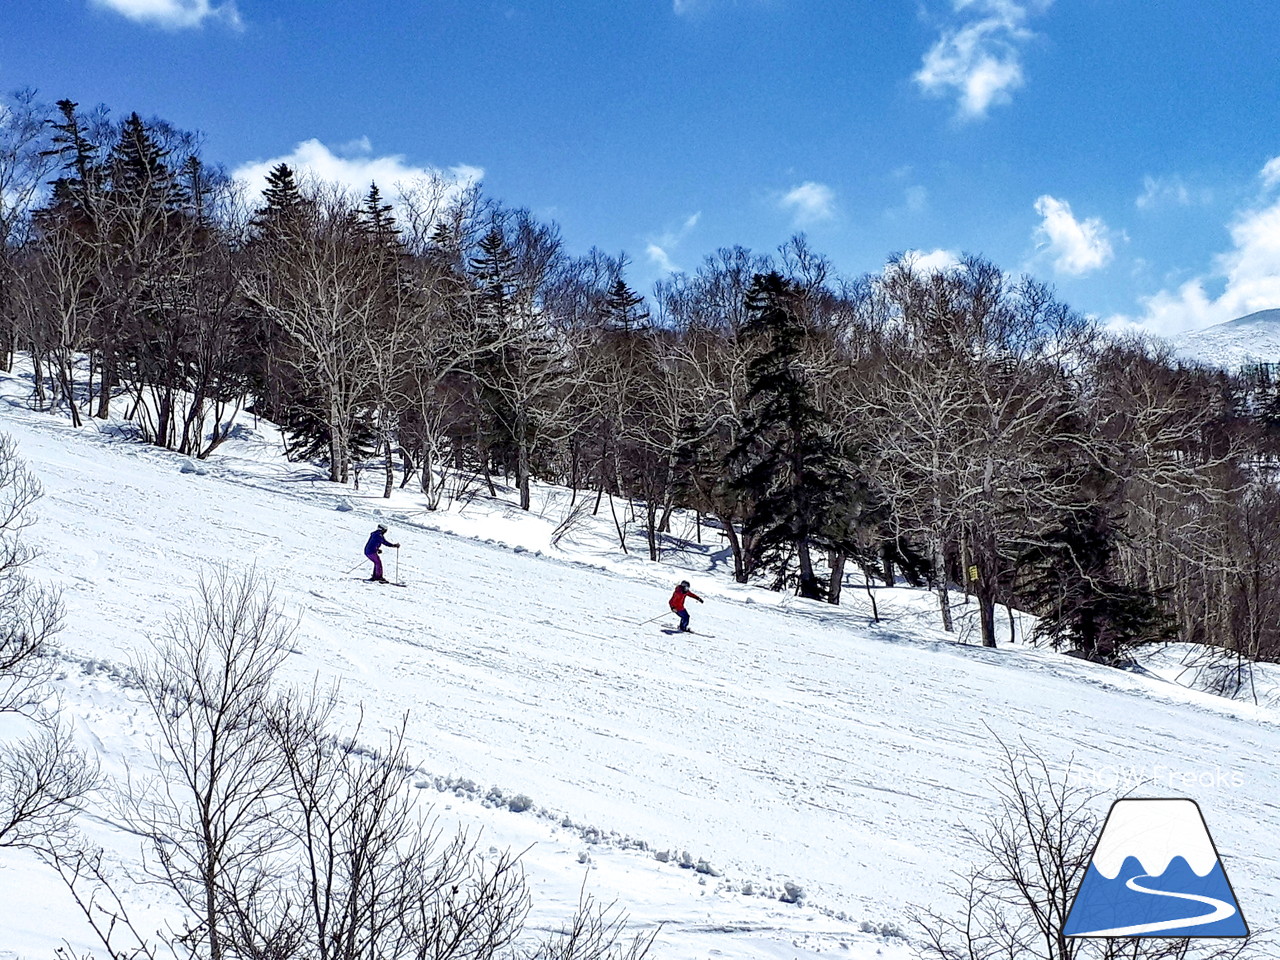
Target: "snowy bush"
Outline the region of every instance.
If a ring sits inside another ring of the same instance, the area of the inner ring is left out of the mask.
[[[876,923],[865,921],[859,922],[859,931],[884,938],[905,939],[907,935],[898,924],[890,922]]]
[[[786,903],[798,903],[804,898],[805,894],[803,888],[792,882],[788,881],[784,883],[784,891],[779,897],[780,901]]]
[[[519,794],[507,800],[507,809],[514,813],[521,813],[529,810],[533,806],[533,801],[527,796],[523,794]]]

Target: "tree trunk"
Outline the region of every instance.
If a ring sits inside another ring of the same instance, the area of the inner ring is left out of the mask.
[[[734,562],[734,578],[736,582],[745,584],[748,580],[747,563],[742,544],[729,517],[720,513],[715,514],[721,525],[729,542]]]
[[[871,587],[871,575],[866,566],[863,566],[864,584],[871,605],[873,618],[873,622],[879,623],[878,609],[878,605],[875,593]]]
[[[383,495],[383,499],[390,499],[394,487],[394,471],[392,441],[390,430],[384,430],[384,459],[385,479]]]
[[[659,559],[658,555],[657,530],[657,505],[651,500],[646,500],[647,537],[650,557],[651,561],[655,562]]]
[[[847,558],[842,552],[832,550],[828,552],[828,557],[830,569],[830,576],[827,594],[827,602],[834,605],[840,604],[843,581]]]
[[[821,599],[821,590],[813,566],[811,549],[807,539],[801,538],[796,544],[800,571],[799,586],[799,596],[808,599]]]
[[[896,578],[896,567],[894,557],[894,552],[896,548],[892,546],[887,541],[882,544],[881,554],[884,574],[883,579],[885,585],[892,588],[895,584]]]
[[[115,386],[115,359],[113,354],[105,351],[99,381],[99,400],[96,415],[98,419],[105,420],[109,419],[111,394]]]
[[[979,530],[969,544],[973,562],[978,568],[978,579],[975,586],[975,591],[978,600],[982,645],[993,649],[996,645],[994,628],[996,595],[999,577],[999,560],[996,550],[996,539],[989,529],[985,531]],[[967,579],[969,571],[961,570]]]
[[[624,553],[629,553],[626,544],[625,534],[621,524],[618,519],[616,509],[612,495],[610,493],[609,498],[611,512],[619,538],[621,548],[623,549]]]
[[[345,482],[342,458],[342,429],[336,396],[331,391],[329,408],[330,446],[330,481],[337,483]]]
[[[934,541],[933,548],[934,572],[943,627],[946,632],[955,632],[950,609],[947,565],[942,546],[942,542],[939,538]]]

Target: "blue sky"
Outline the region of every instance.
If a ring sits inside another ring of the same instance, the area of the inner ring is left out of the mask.
[[[5,0],[0,30],[0,89],[34,86],[45,96],[159,117],[206,134],[206,156],[250,177],[281,158],[359,186],[376,177],[385,191],[426,168],[483,180],[488,194],[560,223],[571,253],[595,246],[631,257],[630,279],[643,291],[670,269],[691,269],[718,247],[735,243],[770,252],[798,230],[849,275],[878,270],[891,253],[915,249],[933,260],[968,251],[1050,282],[1076,308],[1118,325],[1135,322],[1162,333],[1197,328],[1280,303],[1280,4],[1262,0],[716,0]]]

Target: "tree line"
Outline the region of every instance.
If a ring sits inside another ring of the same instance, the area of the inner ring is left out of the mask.
[[[324,463],[330,480],[344,484],[375,467],[385,493],[415,483],[431,510],[461,494],[458,477],[495,492],[498,478],[511,478],[526,510],[534,480],[571,487],[582,511],[618,501],[638,517],[650,559],[658,559],[676,510],[691,510],[726,540],[736,577],[837,604],[851,573],[870,585],[905,580],[934,589],[945,628],[952,629],[953,592],[977,598],[983,644],[995,645],[999,606],[1035,612],[1039,639],[1113,662],[1133,643],[1176,637],[1235,655],[1223,684],[1241,684],[1243,660],[1280,658],[1280,497],[1273,479],[1280,425],[1280,388],[1266,367],[1231,373],[1176,360],[1149,343],[1109,335],[1034,278],[1013,276],[977,255],[937,271],[901,255],[864,277],[843,276],[800,235],[769,255],[729,246],[642,294],[629,285],[625,255],[571,253],[555,224],[438,176],[400,185],[391,205],[375,183],[362,196],[275,166],[259,201],[201,154],[200,138],[162,121],[83,110],[68,99],[48,108],[27,92],[9,97],[0,116],[0,347],[6,366],[20,353],[32,364],[31,404],[81,422],[122,414],[142,440],[203,459],[226,440],[236,413],[247,408],[284,428],[290,458]]]

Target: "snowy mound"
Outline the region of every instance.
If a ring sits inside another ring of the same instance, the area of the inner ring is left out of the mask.
[[[1280,362],[1280,308],[1256,312],[1243,317],[1169,339],[1179,357],[1233,370],[1250,363],[1265,362]]]

